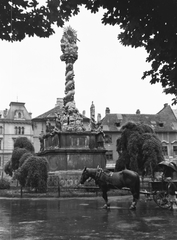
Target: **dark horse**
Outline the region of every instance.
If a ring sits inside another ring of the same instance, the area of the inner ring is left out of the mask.
[[[126,169],[119,172],[111,172],[107,170],[104,171],[102,168],[87,168],[85,167],[83,171],[80,179],[80,183],[83,184],[87,179],[91,178],[95,180],[96,186],[97,184],[102,191],[102,196],[106,203],[103,208],[107,208],[110,207],[110,203],[109,205],[108,200],[107,192],[111,189],[121,189],[124,187],[129,188],[133,196],[133,201],[130,207],[130,209],[136,209],[136,205],[138,201],[140,193],[140,179],[138,173]]]

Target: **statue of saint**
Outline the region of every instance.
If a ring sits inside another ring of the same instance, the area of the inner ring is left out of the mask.
[[[44,135],[43,130],[42,130],[39,137],[40,145],[40,151],[44,151]]]

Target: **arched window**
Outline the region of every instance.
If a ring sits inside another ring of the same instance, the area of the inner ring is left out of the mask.
[[[21,118],[21,112],[18,112],[18,118]]]
[[[21,134],[21,127],[19,127],[18,130],[18,134]]]
[[[24,127],[22,127],[22,133],[24,136]]]

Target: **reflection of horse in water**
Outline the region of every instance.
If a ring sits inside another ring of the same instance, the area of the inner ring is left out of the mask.
[[[108,203],[108,199],[107,192],[111,189],[121,189],[125,187],[129,188],[133,196],[133,201],[130,207],[130,209],[136,209],[136,205],[139,198],[140,192],[140,179],[138,173],[126,169],[119,172],[109,172],[108,170],[104,171],[103,169],[99,168],[85,168],[82,173],[80,181],[81,184],[84,184],[85,181],[90,178],[94,179],[96,184],[97,184],[102,191],[102,196],[106,203],[103,207],[107,208],[111,205]]]

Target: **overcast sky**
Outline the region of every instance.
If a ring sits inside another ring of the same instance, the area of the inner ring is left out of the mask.
[[[117,36],[120,31],[118,26],[104,26],[101,22],[101,18],[103,11],[95,15],[83,8],[79,15],[72,18],[64,26],[70,26],[75,29],[79,40],[78,45],[78,60],[74,63],[75,79],[75,98],[76,106],[82,114],[83,109],[89,118],[90,105],[93,100],[96,110],[96,116],[99,112],[104,117],[106,107],[110,108],[111,113],[135,113],[137,109],[140,109],[141,113],[152,114],[156,113],[163,108],[164,103],[171,104],[172,95],[165,95],[160,84],[150,85],[149,79],[141,80],[144,71],[149,69],[150,65],[145,62],[147,55],[143,48],[136,49],[129,47],[125,47],[117,40]],[[61,51],[60,42],[63,32],[63,28],[57,28],[55,34],[49,38],[44,39],[35,37],[33,38],[26,38],[21,42],[10,43],[0,40],[1,90],[0,110],[7,108],[12,101],[24,102],[28,111],[32,113],[33,118],[53,108],[58,97],[64,97],[65,77],[65,63],[60,61]],[[175,105],[171,108],[177,108]]]

